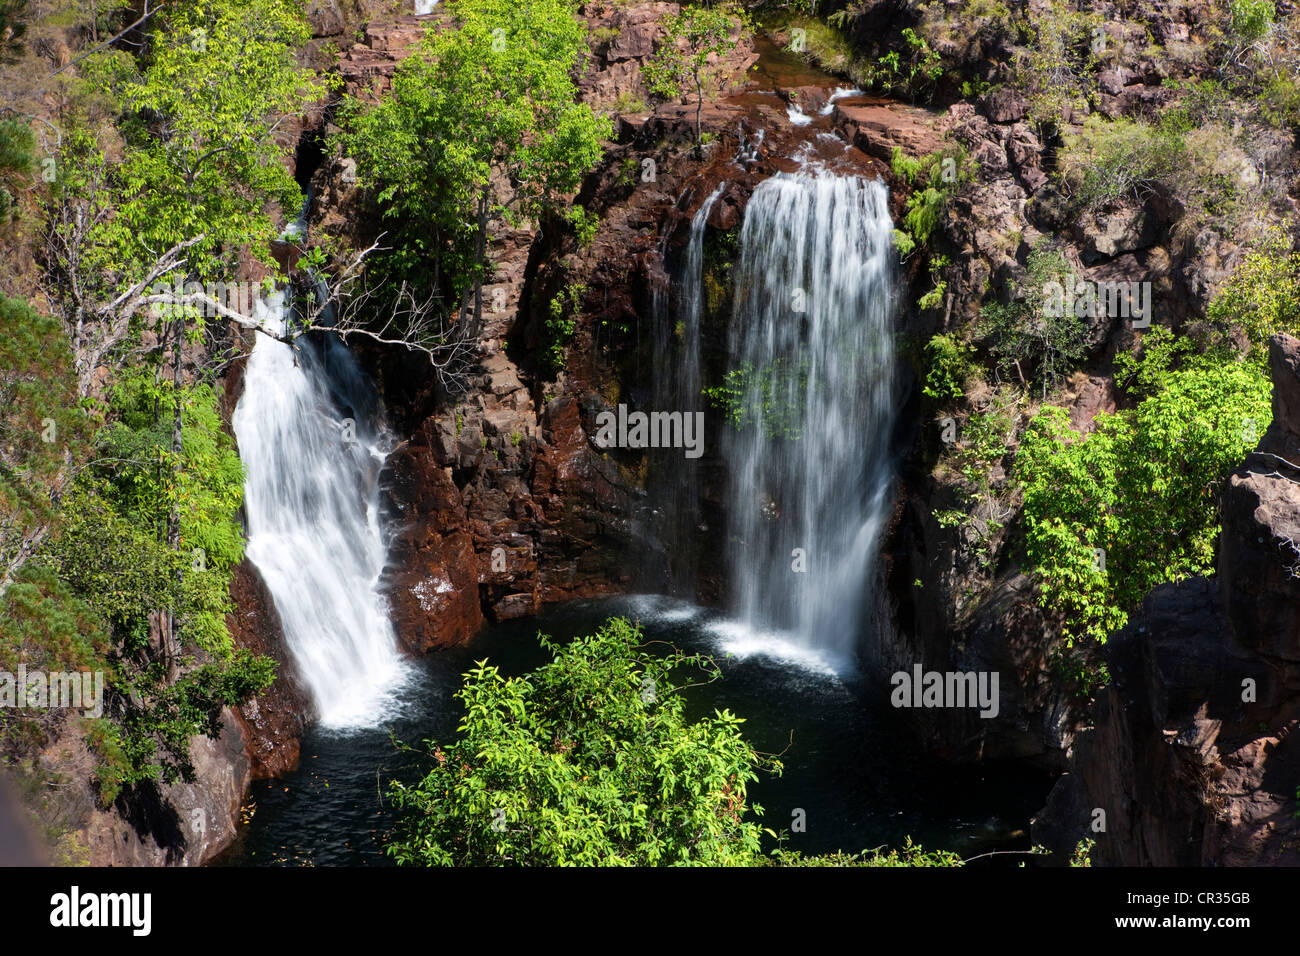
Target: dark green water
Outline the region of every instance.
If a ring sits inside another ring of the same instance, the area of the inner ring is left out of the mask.
[[[421,771],[418,759],[394,750],[393,737],[414,744],[426,738],[451,740],[460,714],[453,697],[463,672],[484,656],[509,674],[522,673],[546,660],[535,639],[539,630],[561,639],[588,632],[614,614],[640,620],[646,638],[670,641],[682,649],[711,652],[723,667],[724,679],[694,691],[693,706],[703,711],[723,706],[748,719],[743,730],[760,752],[783,752],[784,774],[755,785],[753,799],[766,808],[764,823],[775,831],[789,830],[795,808],[806,812],[807,832],[790,834],[789,847],[810,852],[900,845],[907,835],[929,848],[951,849],[967,857],[993,849],[1025,849],[1028,819],[1042,806],[1051,781],[1046,775],[1013,767],[956,770],[923,757],[907,742],[893,710],[877,707],[882,694],[868,694],[855,678],[838,677],[813,659],[800,661],[760,654],[726,657],[726,648],[753,646],[753,639],[734,644],[737,636],[719,615],[666,599],[624,598],[564,605],[536,619],[486,628],[468,647],[432,654],[421,662],[419,679],[404,695],[404,709],[381,728],[346,734],[309,730],[304,739],[301,769],[279,780],[255,784],[251,796],[252,816],[234,847],[217,862],[228,865],[387,865],[383,838],[394,822],[385,792],[390,779],[417,780]],[[997,857],[995,863],[1016,862],[1019,857]]]

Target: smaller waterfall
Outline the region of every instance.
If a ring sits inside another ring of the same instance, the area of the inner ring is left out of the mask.
[[[703,241],[709,214],[726,187],[723,181],[708,195],[692,218],[688,238],[674,280],[664,289],[655,290],[653,309],[655,320],[655,368],[653,388],[654,411],[693,413],[704,407],[701,359],[701,316],[703,304]],[[652,474],[651,504],[658,513],[657,522],[667,553],[672,592],[693,597],[696,570],[695,550],[690,543],[699,535],[700,515],[699,461],[672,453],[657,462]]]
[[[379,516],[378,474],[390,447],[376,393],[350,352],[333,337],[299,339],[297,351],[285,344],[260,334],[245,371],[244,391],[231,421],[246,470],[245,501],[248,529],[247,555],[262,575],[274,601],[295,666],[314,699],[319,720],[328,728],[372,726],[388,712],[407,671],[378,585],[387,550]],[[284,328],[284,307],[259,305],[258,319],[275,332]]]

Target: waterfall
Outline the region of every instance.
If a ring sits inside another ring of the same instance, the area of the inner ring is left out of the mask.
[[[378,585],[387,552],[379,515],[378,475],[389,446],[377,394],[347,348],[332,337],[302,337],[294,348],[259,334],[245,372],[244,389],[232,420],[246,474],[247,557],[259,570],[274,601],[294,664],[313,698],[322,725],[339,729],[373,725],[387,712],[407,671]],[[259,305],[258,319],[275,332],[283,329],[284,309]]]
[[[666,289],[655,289],[653,307],[655,326],[655,373],[653,387],[654,410],[688,414],[703,409],[700,324],[703,298],[703,241],[709,214],[726,187],[723,181],[706,198],[691,219],[688,239],[674,280]],[[671,590],[693,597],[695,573],[695,549],[688,544],[699,534],[700,516],[699,461],[672,453],[659,463],[652,476],[651,501],[664,542]]]
[[[732,410],[741,427],[727,429],[725,453],[731,477],[730,523],[727,547],[740,626],[733,628],[731,648],[739,653],[760,647],[810,659],[836,670],[850,669],[868,607],[874,559],[890,496],[889,437],[892,425],[892,324],[895,286],[887,189],[882,183],[805,168],[775,175],[759,184],[748,204],[742,229],[730,339],[730,381],[740,395]]]

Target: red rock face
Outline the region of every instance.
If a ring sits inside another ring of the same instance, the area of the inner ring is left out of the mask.
[[[468,516],[449,466],[442,466],[428,441],[428,422],[424,429],[389,455],[388,492],[402,513],[402,524],[390,548],[390,567],[396,569],[387,588],[393,622],[398,636],[409,649],[418,654],[436,647],[462,643],[472,637],[483,624],[478,584],[480,573]]]
[[[243,729],[252,780],[278,776],[295,768],[300,760],[299,738],[311,711],[310,697],[301,688],[283,640],[281,624],[272,599],[257,569],[245,559],[236,569],[230,588],[235,610],[226,619],[234,645],[273,657],[278,663],[276,679],[268,690],[245,706],[232,711]]]

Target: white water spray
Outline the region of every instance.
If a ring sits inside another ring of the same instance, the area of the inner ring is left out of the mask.
[[[726,454],[732,473],[728,551],[739,618],[751,635],[769,634],[774,655],[791,646],[838,669],[851,669],[854,647],[863,627],[880,531],[886,518],[892,471],[888,456],[893,400],[891,326],[895,288],[887,189],[881,182],[834,175],[807,166],[796,173],[774,175],[757,186],[747,207],[741,236],[731,337],[731,368],[745,384],[739,407],[745,427],[728,431]]]
[[[347,349],[333,337],[317,342],[300,339],[297,351],[283,343],[259,334],[245,373],[244,390],[231,421],[246,470],[245,493],[249,558],[262,574],[280,617],[293,663],[313,698],[321,725],[337,729],[376,725],[392,709],[395,693],[408,674],[378,585],[387,552],[379,518],[378,476],[389,447],[374,389]],[[260,306],[259,320],[278,332],[283,326],[283,308]]]

